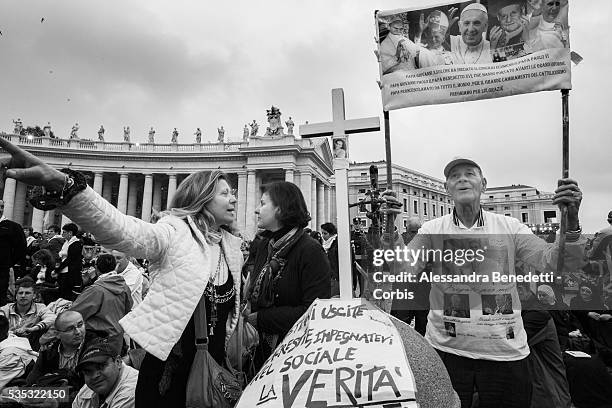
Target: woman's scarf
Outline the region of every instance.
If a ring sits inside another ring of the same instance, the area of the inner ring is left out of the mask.
[[[336,235],[330,236],[328,239],[323,241],[323,247],[326,253],[328,252],[333,243],[336,239],[337,237],[337,233]]]
[[[281,276],[286,263],[286,256],[303,234],[303,229],[295,227],[278,239],[270,239],[268,246],[267,260],[257,276],[251,288],[247,298],[249,299],[252,305],[256,305],[259,308],[270,308],[274,303],[274,297],[276,290],[276,285]]]

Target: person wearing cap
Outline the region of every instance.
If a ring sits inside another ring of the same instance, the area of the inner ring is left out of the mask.
[[[529,348],[521,316],[520,300],[514,283],[505,284],[492,282],[477,284],[461,284],[438,282],[433,280],[430,294],[430,310],[425,337],[441,356],[464,408],[471,406],[474,389],[478,390],[480,407],[530,407],[532,383],[528,363]],[[505,277],[515,275],[515,261],[521,261],[539,270],[557,270],[558,244],[549,244],[534,235],[531,230],[517,219],[485,211],[481,208],[480,199],[487,185],[480,166],[472,160],[458,156],[444,167],[445,187],[455,204],[452,213],[424,223],[418,233],[407,246],[408,262],[398,262],[403,270],[416,275],[425,268],[427,261],[416,255],[417,250],[423,251],[454,247],[464,240],[470,249],[475,242],[484,255],[482,260],[463,263],[434,258],[432,275],[445,275],[447,269],[463,274],[490,275],[499,268]],[[583,195],[573,179],[561,179],[552,203],[567,207],[568,220],[563,271],[574,271],[582,265],[586,240],[581,235],[578,212]],[[513,313],[503,317],[485,316],[483,312],[483,295],[510,295]],[[444,316],[444,300],[453,294],[467,294],[469,317]],[[456,325],[456,337],[449,337],[444,325],[450,322]],[[514,336],[506,336],[506,326],[513,326]],[[385,192],[384,197],[388,200],[396,200],[391,193]],[[382,242],[388,249],[392,243]]]
[[[139,371],[124,364],[122,359],[110,344],[101,340],[89,342],[86,346],[75,369],[83,375],[85,385],[81,388],[72,404],[72,408],[133,408],[135,404],[135,394]]]
[[[479,3],[470,3],[461,12],[459,20],[459,29],[460,35],[450,35],[451,50],[454,64],[478,64],[491,63],[492,59],[489,41],[484,38],[488,24],[488,16],[486,7]]]

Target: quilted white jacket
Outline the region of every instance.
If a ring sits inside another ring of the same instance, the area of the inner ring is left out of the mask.
[[[206,266],[211,264],[209,248],[205,243],[203,249],[195,240],[187,223],[175,216],[166,216],[153,224],[123,214],[89,187],[76,196],[63,208],[63,212],[84,230],[92,233],[100,244],[107,248],[115,249],[138,258],[147,258],[150,262],[150,271],[154,279],[147,296],[136,308],[119,321],[127,334],[148,352],[160,359],[165,361],[174,345],[179,339],[205,290],[211,271]],[[229,315],[227,325],[226,347],[238,321],[240,301],[241,270],[243,259],[240,249],[241,239],[223,230],[222,244],[227,257],[228,266],[233,277],[236,293],[234,310]],[[201,242],[205,242],[199,229],[196,233]]]

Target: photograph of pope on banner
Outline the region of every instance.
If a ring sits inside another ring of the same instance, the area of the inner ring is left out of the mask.
[[[571,88],[568,0],[484,0],[480,2],[443,2],[428,8],[409,8],[375,12],[383,103],[384,111],[412,106],[447,103],[493,98],[539,91]]]

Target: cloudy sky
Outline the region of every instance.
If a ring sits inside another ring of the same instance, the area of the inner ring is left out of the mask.
[[[193,141],[196,126],[203,130],[203,140],[215,140],[218,126],[226,128],[226,139],[240,140],[243,126],[255,119],[265,129],[265,112],[273,103],[283,113],[283,121],[291,115],[296,125],[331,120],[331,89],[341,87],[345,91],[347,119],[382,115],[374,37],[374,10],[431,4],[432,0],[284,0],[211,2],[207,0],[156,1],[1,0],[0,5],[0,131],[13,131],[12,119],[21,118],[25,125],[43,125],[50,121],[56,135],[67,137],[74,122],[80,123],[79,137],[95,139],[101,123],[106,129],[106,140],[121,141],[123,126],[130,125],[133,141],[145,141],[149,127],[154,125],[158,142],[169,142],[174,126],[180,131],[179,142]],[[440,178],[445,163],[455,155],[468,155],[480,163],[491,186],[525,184],[552,192],[561,173],[561,92],[555,91],[490,100],[391,111],[392,153],[394,163]],[[585,231],[593,232],[605,226],[606,215],[612,208],[611,135],[607,128],[612,112],[610,105],[612,50],[606,38],[612,13],[611,0],[570,0],[571,45],[585,60],[572,70],[573,89],[570,95],[570,175],[578,180],[585,194],[580,214]],[[384,159],[383,131],[351,137],[351,160],[364,161]]]

